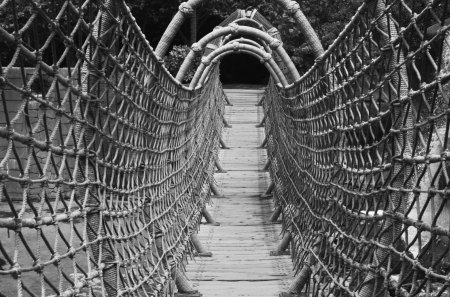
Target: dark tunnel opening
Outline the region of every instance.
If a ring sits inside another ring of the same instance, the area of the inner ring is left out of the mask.
[[[220,74],[221,80],[223,84],[245,84],[266,85],[268,82],[270,74],[264,65],[256,58],[247,54],[233,54],[224,57],[221,62],[220,67]]]

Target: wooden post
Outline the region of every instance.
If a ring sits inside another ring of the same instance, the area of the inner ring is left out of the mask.
[[[264,94],[255,106],[262,106],[263,104],[263,102],[265,98]]]
[[[261,149],[267,148],[266,147],[268,140],[268,135],[266,135],[263,141],[263,143],[258,147]]]
[[[215,182],[211,182],[210,185],[211,192],[212,192],[214,196],[219,197],[224,197],[224,196],[220,191],[218,187],[213,183]]]
[[[221,137],[219,140],[221,148],[222,149],[230,149],[225,143]]]
[[[174,295],[177,297],[200,297],[203,295],[199,293],[199,291],[194,289],[182,268],[178,268],[177,270],[176,268],[175,284],[177,288],[178,292]]]
[[[233,104],[231,103],[226,95],[223,96],[226,103],[226,106],[233,106]]]
[[[255,126],[258,128],[264,127],[265,126],[265,122],[266,120],[267,114],[264,114],[264,116],[260,123],[257,125]]]
[[[260,198],[267,198],[272,197],[272,193],[275,187],[275,185],[273,181],[272,181],[265,193],[260,196]]]
[[[222,166],[218,160],[219,159],[215,159],[215,165],[217,169],[217,173],[227,173],[227,172]]]
[[[277,222],[278,219],[282,211],[282,207],[281,206],[277,206],[271,215],[268,221],[268,222],[272,223]]]
[[[315,242],[307,261],[304,262],[302,268],[293,281],[286,292],[279,293],[279,297],[295,297],[306,296],[300,293],[306,284],[307,285],[309,283],[312,271],[312,266],[315,265],[316,261],[313,254],[319,254],[320,252],[321,244],[322,240],[322,236],[319,236]]]
[[[217,222],[209,212],[206,208],[205,206],[202,210],[202,214],[206,221],[208,225],[209,224],[210,224],[214,226],[220,226],[220,223]]]
[[[229,124],[224,116],[222,117],[223,123],[225,128],[232,128],[232,125]]]
[[[212,252],[207,251],[207,250],[202,244],[198,238],[196,233],[192,233],[190,237],[190,239],[197,253],[196,256],[203,257],[212,257]]]
[[[272,256],[288,255],[291,253],[287,250],[288,248],[292,237],[290,232],[286,231],[283,237],[278,245],[276,250],[275,251],[271,251],[270,254]]]
[[[270,159],[269,158],[267,162],[261,171],[267,172],[268,170],[269,172],[271,161],[270,163]]]

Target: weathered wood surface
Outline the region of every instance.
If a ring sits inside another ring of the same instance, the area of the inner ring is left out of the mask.
[[[263,111],[261,107],[255,106],[262,93],[249,90],[226,90],[227,95],[234,106],[226,106],[226,119],[233,127],[224,129],[223,138],[229,149],[220,151],[220,162],[228,173],[217,173],[215,177],[225,198],[213,198],[213,205],[208,206],[208,210],[212,213],[216,221],[220,222],[221,226],[202,225],[198,237],[213,255],[210,259],[197,257],[187,265],[188,274],[194,285],[206,297],[233,297],[242,296],[273,297],[288,287],[293,274],[291,261],[289,256],[270,256],[270,251],[275,249],[280,238],[281,226],[277,224],[270,224],[266,223],[274,207],[273,202],[269,199],[261,199],[260,195],[264,193],[270,182],[268,173],[262,171],[266,161],[266,150],[258,148],[264,139],[264,128],[255,127],[263,119]]]

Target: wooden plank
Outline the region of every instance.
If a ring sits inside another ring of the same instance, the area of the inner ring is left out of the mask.
[[[219,151],[220,164],[229,172],[214,175],[216,180],[225,197],[212,199],[212,203],[207,208],[221,226],[202,225],[198,236],[204,246],[214,254],[209,258],[197,258],[190,262],[187,268],[189,277],[200,292],[205,296],[211,297],[246,296],[271,297],[278,296],[279,292],[286,290],[293,276],[292,265],[290,256],[270,256],[270,251],[275,249],[280,238],[281,225],[266,223],[274,208],[273,202],[269,199],[261,199],[260,195],[265,192],[270,183],[269,174],[261,171],[267,162],[267,150],[259,148],[265,137],[264,129],[255,127],[263,119],[263,109],[255,105],[263,94],[263,90],[226,90],[226,94],[234,106],[227,106],[225,117],[232,127],[224,129],[222,138],[230,149]]]

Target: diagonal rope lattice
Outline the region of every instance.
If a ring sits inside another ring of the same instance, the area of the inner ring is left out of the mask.
[[[170,283],[176,269],[183,270],[190,247],[189,236],[198,226],[201,211],[207,201],[222,127],[223,93],[216,68],[204,87],[193,90],[183,87],[169,75],[147,42],[122,0],[51,1],[52,6],[31,0],[2,0],[0,4],[0,16],[7,20],[0,30],[0,255],[5,263],[0,266],[1,293],[20,296],[124,295],[165,296],[173,293]],[[412,0],[366,0],[333,44],[297,82],[285,88],[270,81],[265,96],[266,129],[271,178],[275,183],[274,200],[282,207],[284,231],[292,236],[292,254],[297,274],[290,290],[296,292],[303,290],[315,296],[445,296],[449,294],[450,244],[449,87],[450,69],[449,0],[421,2]]]
[[[189,91],[175,81],[158,60],[122,0],[50,1],[44,6],[38,1],[2,0],[0,4],[0,16],[8,20],[0,32],[0,256],[5,262],[0,269],[0,292],[9,296],[156,296],[172,294],[170,283],[174,269],[183,269],[190,248],[189,236],[198,226],[201,211],[207,201],[222,127],[223,93],[216,70],[211,76],[207,87]]]
[[[289,291],[306,290],[314,296],[449,296],[450,251],[450,206],[448,201],[450,180],[449,129],[449,111],[450,43],[447,20],[449,13],[448,1],[430,1],[425,6],[417,1],[395,0],[370,0],[364,2],[356,14],[334,43],[307,73],[289,89],[269,84],[265,98],[267,144],[271,163],[271,176],[275,183],[274,199],[283,209],[284,230],[292,236],[293,256],[298,276]]]

